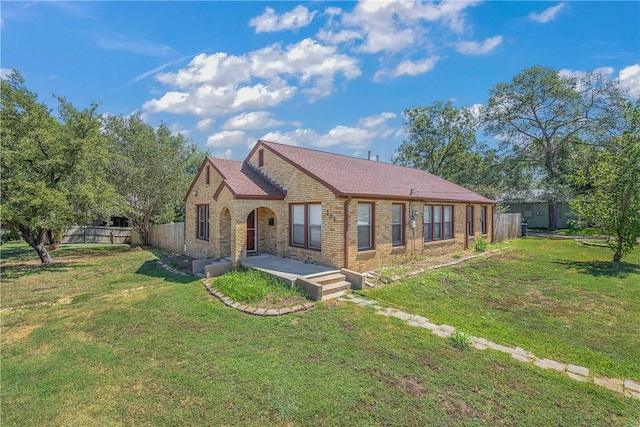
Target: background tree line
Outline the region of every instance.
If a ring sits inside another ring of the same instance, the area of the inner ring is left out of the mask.
[[[43,264],[49,264],[52,260],[46,246],[51,231],[73,225],[90,223],[96,219],[108,221],[111,216],[126,216],[146,244],[149,227],[154,222],[180,221],[185,217],[182,199],[205,154],[194,143],[180,134],[174,134],[163,124],[156,129],[145,123],[139,114],[128,116],[103,116],[98,113],[98,103],[81,110],[76,108],[64,98],[56,97],[58,103],[57,116],[25,86],[23,77],[15,70],[6,79],[0,80],[0,166],[2,173],[0,179],[1,198],[0,203],[1,227],[19,234],[37,252]]]
[[[407,138],[398,149],[393,162],[422,169],[476,191],[494,200],[502,194],[542,187],[549,204],[550,229],[557,229],[558,201],[571,200],[578,224],[594,225],[615,238],[612,242],[615,261],[635,246],[640,235],[640,182],[639,101],[632,102],[617,80],[593,72],[567,77],[553,68],[534,66],[490,89],[488,102],[480,109],[456,108],[450,101],[404,110]],[[102,116],[95,103],[81,110],[60,96],[56,115],[28,89],[19,73],[15,71],[0,83],[0,168],[0,211],[2,228],[16,232],[35,249],[44,264],[52,261],[45,245],[50,231],[116,215],[127,216],[146,244],[150,224],[182,220],[184,216],[183,196],[206,153],[181,134],[174,134],[163,124],[156,129],[147,124],[140,115]],[[498,140],[497,148],[492,148],[477,139],[479,131]]]
[[[534,66],[518,74],[509,82],[500,82],[490,89],[488,102],[478,110],[467,107],[458,109],[450,102],[436,102],[430,106],[409,108],[404,113],[407,138],[398,149],[393,162],[422,169],[476,191],[492,199],[533,189],[544,189],[543,196],[549,203],[549,229],[558,229],[558,209],[560,201],[570,201],[577,225],[592,225],[615,238],[611,245],[614,252],[614,261],[619,261],[623,254],[633,249],[640,233],[640,142],[638,135],[640,101],[632,102],[618,81],[598,73],[590,72],[573,76],[562,75],[558,70],[548,67]],[[479,131],[498,140],[497,148],[490,148],[476,139]]]

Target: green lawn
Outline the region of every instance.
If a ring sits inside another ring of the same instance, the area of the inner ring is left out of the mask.
[[[22,247],[3,245],[2,250],[1,416],[3,426],[46,425],[393,425],[465,426],[488,425],[548,426],[637,425],[640,415],[640,402],[591,384],[578,383],[562,375],[522,364],[494,351],[456,351],[449,343],[420,328],[409,327],[397,319],[376,315],[372,309],[334,301],[318,305],[315,309],[281,317],[261,318],[240,313],[211,298],[199,281],[166,272],[155,264],[156,255],[148,251],[132,251],[125,247],[89,245],[57,253],[57,265],[40,268]],[[527,257],[527,245],[514,254],[510,258]]]
[[[423,315],[435,323],[449,324],[473,335],[485,337],[501,344],[522,347],[533,352],[539,357],[585,366],[600,374],[625,379],[640,380],[640,251],[634,251],[619,267],[610,262],[612,253],[609,249],[582,245],[571,240],[559,240],[528,238],[512,242],[510,249],[496,256],[470,261],[456,267],[428,272],[417,277],[365,292],[368,296],[409,312]]]

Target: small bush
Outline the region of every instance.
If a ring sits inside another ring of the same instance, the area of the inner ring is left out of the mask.
[[[457,330],[448,338],[451,345],[455,348],[461,351],[468,351],[471,347],[471,336],[463,332]]]
[[[476,240],[474,244],[474,250],[478,252],[482,252],[486,251],[487,247],[487,243],[485,239],[481,237],[477,239]]]
[[[402,278],[408,274],[412,270],[407,266],[400,265],[396,266],[389,266],[381,267],[376,270],[376,273],[378,277],[378,281],[381,281],[385,283],[389,283]]]
[[[455,253],[451,256],[455,259],[459,259],[461,258],[461,254],[458,252]]]

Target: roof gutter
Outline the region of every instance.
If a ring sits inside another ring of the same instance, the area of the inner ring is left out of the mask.
[[[344,203],[344,218],[343,227],[344,231],[343,240],[344,262],[343,262],[345,270],[349,268],[348,240],[349,220],[349,216],[348,212],[351,199],[351,195],[348,195]]]

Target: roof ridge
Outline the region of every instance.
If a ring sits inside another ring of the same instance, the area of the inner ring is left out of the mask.
[[[357,157],[344,154],[325,151],[318,149],[298,146],[280,143],[260,139],[259,142],[293,148],[307,151],[311,151],[327,155],[331,155],[344,157],[352,159],[366,161],[393,166],[402,166],[400,165],[395,165],[395,164],[382,161],[377,161],[369,159],[365,159],[361,157]]]
[[[422,172],[426,173],[434,177],[445,180],[451,182],[443,178],[432,173],[419,168],[414,167],[410,166],[381,161],[362,158],[333,152],[325,151],[319,149],[303,147],[280,143],[259,139],[258,142],[292,148],[301,150],[310,151],[327,155],[337,156],[344,157],[350,159],[357,160],[365,162],[370,162],[374,164],[379,164],[389,166],[396,167],[413,170],[418,170]]]

